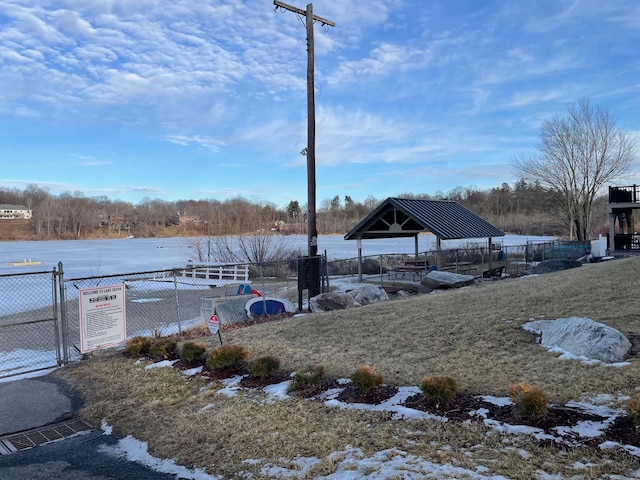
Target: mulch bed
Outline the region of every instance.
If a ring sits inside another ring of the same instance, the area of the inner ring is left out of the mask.
[[[340,387],[339,382],[335,379],[326,377],[321,379],[318,383],[304,387],[299,388],[290,390],[289,394],[296,397],[308,399],[311,398],[316,397],[327,391],[331,389]]]
[[[352,384],[347,384],[336,398],[337,400],[348,403],[360,403],[374,405],[380,404],[396,395],[399,387],[391,385],[381,385],[365,393]]]
[[[499,406],[473,395],[459,394],[451,402],[438,406],[419,393],[405,400],[403,406],[445,417],[452,421],[464,422],[470,420],[478,421],[486,418],[510,425],[523,425],[538,428],[549,434],[557,436],[559,432],[552,430],[556,427],[572,427],[581,422],[602,422],[605,418],[582,410],[559,405],[550,405],[546,414],[539,416],[527,416],[519,415],[512,405]],[[591,440],[578,439],[576,434],[574,439],[585,445],[591,445],[595,447],[605,441],[611,441],[640,447],[640,435],[630,416],[623,415],[618,417],[601,435]],[[540,444],[552,443],[558,446],[566,447],[566,442],[560,444],[556,441],[544,440]],[[482,417],[477,413],[480,409],[484,409]],[[571,439],[570,435],[566,438]]]
[[[258,377],[248,376],[243,377],[239,383],[239,386],[246,388],[260,389],[270,385],[281,383],[291,379],[290,372],[282,371],[277,371],[267,376],[262,378]]]
[[[486,401],[477,396],[468,394],[458,394],[452,401],[442,404],[437,404],[427,399],[420,393],[406,399],[402,406],[444,417],[453,422],[482,421],[486,418],[509,425],[523,425],[537,428],[555,437],[555,440],[539,440],[540,445],[566,449],[571,448],[571,443],[597,448],[602,443],[606,441],[616,442],[622,445],[640,446],[640,433],[630,416],[624,414],[617,417],[603,434],[591,439],[578,437],[575,433],[566,434],[560,439],[558,432],[554,431],[554,427],[572,427],[582,422],[602,422],[605,418],[582,410],[561,405],[551,405],[546,414],[539,416],[529,416],[519,415],[512,405],[502,406]],[[309,399],[316,398],[331,389],[342,388],[335,398],[342,402],[378,405],[398,394],[398,387],[391,385],[381,385],[364,394],[351,383],[342,384],[336,379],[324,377],[316,384],[289,390],[289,395]],[[178,360],[173,367],[183,371],[199,366],[203,367],[199,376],[212,381],[218,381],[238,376],[244,376],[239,383],[242,388],[259,389],[291,379],[291,372],[279,370],[264,378],[248,376],[248,362],[244,361],[230,368],[212,370],[206,364],[204,358],[190,363]]]

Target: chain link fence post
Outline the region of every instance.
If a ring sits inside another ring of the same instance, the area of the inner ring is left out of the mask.
[[[69,325],[67,316],[66,299],[66,295],[64,285],[64,277],[63,262],[58,262],[58,276],[60,315],[60,320],[62,343],[62,355],[63,353],[62,361],[64,365],[69,362]]]

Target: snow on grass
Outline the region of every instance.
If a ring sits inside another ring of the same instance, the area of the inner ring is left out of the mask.
[[[484,424],[501,434],[512,435],[530,435],[539,440],[549,440],[562,442],[570,444],[579,444],[582,440],[600,437],[619,415],[624,414],[623,410],[586,402],[575,402],[571,401],[564,406],[602,417],[601,421],[595,420],[581,421],[572,426],[559,426],[552,429],[553,433],[547,433],[542,429],[525,425],[512,425],[489,418],[487,409],[479,409],[469,413],[483,419]],[[327,390],[315,397],[326,405],[332,407],[365,411],[392,413],[392,418],[396,420],[429,419],[443,422],[447,422],[449,418],[414,409],[402,405],[408,398],[421,392],[418,386],[400,387],[394,396],[385,401],[375,405],[360,403],[343,402],[337,399],[344,387],[352,381],[348,379],[339,379],[338,383],[343,386]],[[290,384],[288,380],[284,382],[266,387],[262,390],[267,396],[267,402],[272,402],[289,397],[287,390]],[[221,381],[224,387],[215,392],[229,396],[236,396],[243,388],[239,385],[243,376],[235,376]],[[485,401],[500,406],[512,405],[511,399],[486,395],[477,397]],[[640,457],[640,448],[624,445],[618,446],[631,454]],[[601,402],[614,399],[610,396],[604,396],[595,400]]]
[[[216,391],[216,393],[224,395],[231,397],[235,396],[242,388],[238,385],[244,376],[236,376],[226,379],[220,381],[225,387]]]
[[[162,361],[156,362],[145,366],[144,368],[148,370],[148,369],[159,368],[171,367],[179,360],[164,360]]]
[[[189,369],[187,369],[181,372],[183,375],[188,376],[193,376],[197,375],[201,373],[203,369],[203,366],[200,366]]]
[[[439,479],[506,480],[504,476],[490,474],[487,466],[480,464],[476,458],[474,468],[463,467],[454,460],[445,464],[438,464],[396,448],[387,449],[368,455],[358,448],[347,445],[344,450],[332,452],[327,458],[299,457],[292,459],[280,459],[280,466],[261,459],[246,459],[245,464],[259,467],[261,474],[271,478],[294,479],[308,478],[315,473],[314,469],[331,472],[324,475],[317,474],[312,478],[320,480],[352,480],[361,479],[380,480],[388,478],[417,479]],[[553,440],[578,443],[583,439],[597,438],[623,411],[606,405],[621,399],[603,395],[588,401],[567,403],[566,407],[578,409],[603,417],[603,421],[583,421],[572,427],[556,427],[556,435],[546,433],[541,429],[523,425],[512,425],[486,418],[488,411],[477,410],[476,414],[484,419],[485,424],[501,434],[514,435],[527,434],[541,440]],[[129,436],[118,441],[116,447],[103,447],[108,454],[123,456],[159,472],[175,474],[177,478],[199,480],[219,480],[223,477],[210,475],[199,469],[192,470],[176,465],[174,460],[164,460],[153,457],[148,452],[146,443]],[[430,418],[446,422],[447,419],[399,405],[420,391],[418,387],[400,387],[396,395],[379,405],[359,404],[350,404],[336,400],[340,392],[351,381],[347,379],[340,379],[341,387],[332,389],[316,397],[329,406],[364,410],[393,412],[396,419]],[[289,380],[263,388],[268,401],[277,401],[289,397],[287,390],[290,384]],[[234,396],[241,392],[240,382],[244,376],[236,376],[219,381],[224,387],[215,391],[222,395]],[[598,447],[603,450],[614,449],[622,450],[633,456],[640,457],[640,448],[615,442],[602,442]],[[481,396],[483,400],[501,406],[513,404],[508,398]],[[563,478],[538,469],[536,479],[553,480]],[[158,368],[170,366],[173,362],[162,361],[144,368]],[[516,453],[525,461],[532,455],[521,447]],[[589,469],[592,465],[576,462],[574,469]],[[112,428],[103,421],[102,430],[110,436]],[[206,411],[216,406],[211,402],[200,410]],[[629,477],[609,476],[610,479],[620,479]],[[251,478],[252,474],[246,471],[246,478]],[[640,470],[631,473],[640,475]],[[451,448],[443,444],[442,449]]]
[[[426,460],[420,457],[395,448],[379,451],[368,457],[361,449],[348,445],[344,450],[331,453],[329,457],[332,462],[334,471],[327,475],[315,476],[314,479],[341,480],[401,478],[406,480],[419,479],[457,479],[464,478],[474,480],[507,480],[506,476],[485,474],[486,468],[481,466],[474,470],[457,466],[451,463],[441,465]],[[315,466],[323,463],[320,459],[309,457],[302,457],[290,462],[291,467],[287,468],[270,464],[262,465],[261,474],[274,478],[293,479],[305,478]],[[260,464],[261,460],[247,460],[251,464]]]
[[[173,474],[178,478],[186,480],[222,480],[223,477],[210,475],[200,469],[196,469],[190,470],[185,467],[177,465],[174,460],[160,459],[149,454],[147,443],[139,441],[131,436],[128,436],[119,440],[115,446],[108,446],[104,445],[100,446],[100,451],[114,457],[123,457],[130,461],[138,463],[150,468],[155,471],[163,473]],[[103,420],[102,425],[102,429],[106,435],[112,435],[112,428]]]
[[[267,395],[270,399],[277,400],[285,399],[291,397],[287,393],[289,387],[291,383],[291,379],[277,384],[266,386],[263,390]]]
[[[336,399],[343,389],[339,388],[331,389],[322,397],[324,401],[325,405],[345,409],[352,409],[393,413],[392,418],[397,419],[432,419],[446,422],[447,418],[425,412],[405,407],[401,404],[408,398],[421,392],[418,387],[400,387],[395,395],[389,399],[379,404],[374,405],[368,404],[343,402]]]

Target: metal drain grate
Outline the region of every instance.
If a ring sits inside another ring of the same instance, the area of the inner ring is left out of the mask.
[[[0,438],[0,454],[7,454],[26,449],[74,435],[80,432],[93,430],[95,428],[82,420],[75,419],[43,427],[22,433]]]

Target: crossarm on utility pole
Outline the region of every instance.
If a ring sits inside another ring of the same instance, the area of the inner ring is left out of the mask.
[[[298,14],[302,16],[306,16],[306,11],[284,3],[278,0],[274,0],[274,4],[276,8],[280,7]],[[322,17],[313,14],[313,20],[320,22],[323,25],[327,25],[335,27],[335,23]]]

